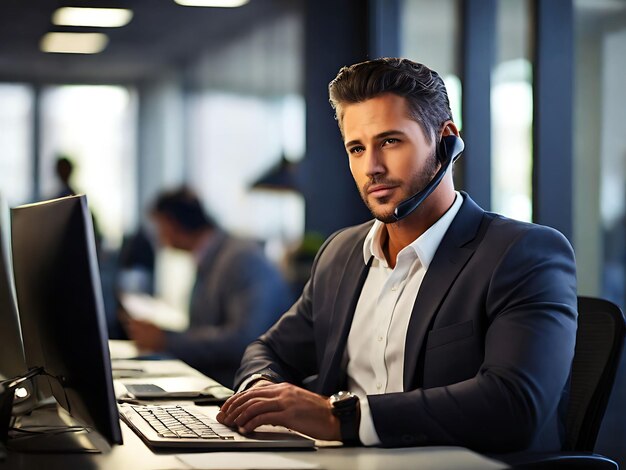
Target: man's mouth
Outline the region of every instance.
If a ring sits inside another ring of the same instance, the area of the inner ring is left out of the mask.
[[[377,198],[389,196],[398,186],[392,185],[376,184],[378,185],[372,185],[367,188],[367,194]]]

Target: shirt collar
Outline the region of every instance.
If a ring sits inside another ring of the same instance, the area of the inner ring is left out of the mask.
[[[424,233],[401,251],[409,249],[415,252],[425,269],[427,269],[435,254],[443,237],[457,214],[463,202],[463,196],[457,191],[455,191],[456,196],[453,204],[440,219],[436,222]],[[363,245],[363,253],[365,265],[372,256],[378,260],[385,266],[388,266],[383,251],[381,241],[384,231],[385,224],[376,219],[373,225],[367,235]]]

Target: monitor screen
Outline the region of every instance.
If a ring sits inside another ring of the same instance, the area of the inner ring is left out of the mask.
[[[117,406],[114,394],[101,285],[98,268],[92,222],[85,195],[69,197],[17,207],[11,210],[14,272],[26,363],[29,368],[43,367],[45,374],[38,380],[47,381],[57,401],[73,416],[96,430],[112,444],[122,442]]]
[[[0,379],[17,377],[25,374],[27,368],[25,362],[18,316],[13,273],[10,232],[10,216],[8,207],[0,194],[0,343],[2,350],[0,354]]]

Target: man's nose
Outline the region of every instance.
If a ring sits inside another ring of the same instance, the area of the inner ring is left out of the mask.
[[[381,174],[387,172],[384,164],[382,152],[377,149],[366,151],[366,172],[367,176],[372,176]]]

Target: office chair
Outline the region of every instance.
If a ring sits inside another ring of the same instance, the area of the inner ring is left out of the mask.
[[[566,440],[561,452],[507,456],[503,460],[517,469],[595,469],[618,470],[618,465],[614,461],[593,452],[600,427],[614,382],[621,355],[626,329],[624,317],[618,306],[606,300],[587,297],[578,297],[578,327],[571,375],[570,396],[566,418]]]

